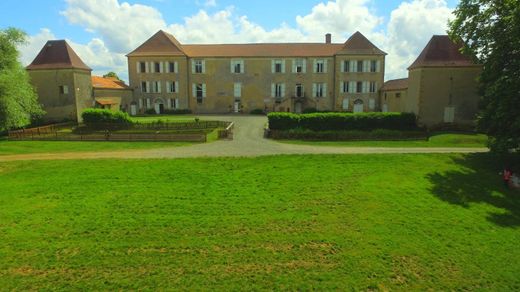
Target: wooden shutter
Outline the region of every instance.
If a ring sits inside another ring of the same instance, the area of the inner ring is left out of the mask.
[[[141,73],[140,70],[140,62],[137,62],[136,65],[136,71],[137,73]]]
[[[341,93],[345,93],[345,83],[346,82],[342,81],[340,83],[340,91]]]
[[[313,61],[313,73],[317,73],[317,61],[315,58]]]
[[[328,67],[328,61],[329,60],[325,59],[323,61],[323,73],[327,73]]]
[[[273,97],[275,97],[276,85],[277,84],[273,83],[271,85],[271,97],[275,98]]]
[[[168,81],[166,81],[166,93],[171,93],[171,89],[170,82]]]
[[[349,89],[350,91],[348,92],[352,93],[356,93],[357,91],[357,83],[355,81],[351,81],[349,85]]]
[[[284,83],[282,84],[281,85],[281,97],[285,97],[285,83]]]
[[[282,66],[281,64],[282,67],[282,71],[281,69],[282,72],[280,73],[285,73],[286,68],[286,64],[285,59],[282,60]]]
[[[205,74],[206,72],[205,60],[202,60],[202,73]]]
[[[196,90],[197,86],[194,82],[192,85],[192,95],[193,97],[197,97],[197,93]]]
[[[202,84],[202,93],[204,99],[206,96],[206,84],[204,84],[206,83]]]
[[[317,97],[317,84],[315,83],[313,83],[312,91],[313,91],[312,93],[313,97]]]
[[[272,73],[275,73],[275,70],[276,60],[272,60],[271,65],[272,69]]]
[[[345,72],[346,71],[345,68],[345,62],[343,61],[339,62],[341,63],[340,67],[341,65],[341,72]]]
[[[179,81],[174,81],[175,93],[179,93]]]
[[[306,73],[307,71],[307,64],[306,59],[303,59],[302,62],[302,67],[303,65],[302,72],[302,73]]]
[[[327,91],[327,83],[323,83],[323,97],[327,97],[328,96]]]
[[[195,66],[195,60],[191,60],[192,74],[195,74],[196,73]]]

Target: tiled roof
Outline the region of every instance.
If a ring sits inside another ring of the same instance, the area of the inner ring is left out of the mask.
[[[419,56],[415,61],[408,69],[413,69],[421,67],[457,67],[478,66],[468,56],[464,55],[460,52],[462,45],[454,42],[446,35],[434,35],[430,40]]]
[[[358,31],[352,35],[344,44],[342,50],[337,53],[340,54],[356,54],[360,55],[369,54],[386,55],[386,53],[378,48],[372,43],[362,34]]]
[[[102,89],[129,89],[129,87],[122,81],[115,79],[117,78],[108,77],[106,78],[98,76],[92,76],[91,79],[93,88]]]
[[[407,89],[408,87],[408,78],[401,78],[403,79],[398,79],[386,81],[383,86],[381,90],[383,91],[402,90]]]
[[[191,57],[305,57],[309,56],[314,57],[322,57],[333,56],[341,51],[345,53],[358,54],[385,54],[364,37],[361,33],[357,32],[344,44],[310,43],[266,43],[244,44],[200,44],[182,45],[170,34],[163,31],[160,31],[153,36],[139,47],[126,56],[181,56],[183,55]]]
[[[28,70],[49,69],[78,69],[87,70],[91,71],[92,69],[87,66],[74,51],[65,40],[51,40],[53,41],[48,41],[37,56],[33,61],[27,68]]]
[[[136,49],[126,56],[144,56],[173,55],[182,56],[186,54],[183,51],[183,46],[171,35],[161,30],[155,34]]]

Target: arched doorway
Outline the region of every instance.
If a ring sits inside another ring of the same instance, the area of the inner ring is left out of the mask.
[[[164,100],[161,98],[156,98],[154,102],[154,107],[156,114],[163,114],[164,112],[164,108],[165,108],[164,104]]]
[[[364,111],[364,102],[360,99],[358,99],[354,101],[354,105],[353,110],[354,113],[360,113]]]

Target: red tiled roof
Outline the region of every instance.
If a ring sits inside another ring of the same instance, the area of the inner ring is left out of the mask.
[[[310,43],[266,43],[244,44],[200,44],[182,45],[171,35],[163,31],[160,31],[153,36],[139,47],[126,56],[165,56],[185,55],[191,57],[304,57],[308,56],[315,57],[322,57],[333,56],[340,51],[347,53],[360,54],[385,54],[364,37],[361,33],[357,32],[344,44]]]
[[[386,53],[378,48],[372,43],[362,34],[358,30],[344,43],[343,48],[338,54],[359,54],[363,55],[366,54],[371,54],[386,55]]]
[[[408,88],[408,78],[401,78],[403,79],[398,79],[386,81],[383,86],[381,90],[386,91],[399,90],[403,90]]]
[[[92,69],[87,66],[74,51],[65,40],[51,40],[53,41],[48,41],[33,61],[27,68],[28,70],[51,69],[78,69],[87,70],[91,71]]]
[[[430,40],[419,56],[408,69],[413,69],[421,67],[456,67],[479,66],[472,61],[470,57],[463,55],[460,51],[462,44],[453,42],[447,35],[434,35]]]
[[[92,76],[91,79],[93,88],[104,89],[129,89],[129,87],[122,81],[115,79],[117,78],[108,77],[106,78],[98,76]]]

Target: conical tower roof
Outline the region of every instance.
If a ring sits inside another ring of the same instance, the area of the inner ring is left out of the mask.
[[[362,34],[358,31],[352,35],[344,44],[343,48],[337,54],[354,54],[363,55],[365,54],[369,55],[373,54],[380,55],[386,55],[386,53],[378,48],[372,43]]]
[[[170,34],[160,30],[149,39],[136,49],[126,56],[141,56],[174,55],[185,55],[184,51],[181,44]]]
[[[457,67],[478,66],[467,56],[462,54],[460,50],[463,44],[459,43],[456,43],[450,39],[448,35],[434,35],[430,40],[419,56],[408,69],[413,69],[423,67]]]
[[[65,40],[52,40],[47,42],[40,52],[30,65],[26,67],[29,70],[58,69],[78,69],[91,71],[92,69],[86,65]]]

